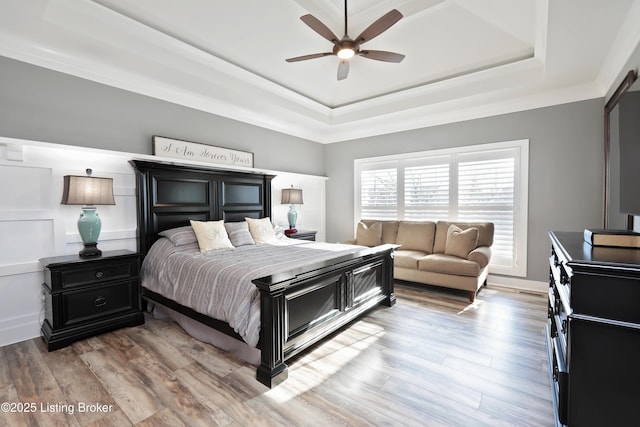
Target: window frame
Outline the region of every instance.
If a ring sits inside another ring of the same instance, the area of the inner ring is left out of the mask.
[[[430,162],[434,162],[438,158],[449,158],[454,155],[457,159],[454,163],[456,170],[449,172],[457,174],[457,166],[462,158],[491,156],[491,152],[496,152],[513,149],[516,151],[514,166],[514,213],[513,224],[514,252],[512,266],[490,263],[490,273],[522,277],[526,277],[527,267],[528,209],[529,139],[516,140],[472,145],[399,154],[354,159],[354,230],[356,229],[362,209],[361,202],[360,173],[364,170],[373,170],[387,168],[396,168],[398,184],[397,191],[397,204],[396,217],[400,220],[404,220],[404,168],[413,165]],[[450,181],[450,191],[457,191],[457,177],[454,190]],[[456,217],[448,219],[455,221]]]

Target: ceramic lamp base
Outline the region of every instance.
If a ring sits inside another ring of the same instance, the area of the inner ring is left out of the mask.
[[[100,256],[102,252],[97,247],[97,243],[101,228],[101,220],[95,208],[87,206],[82,208],[83,211],[80,215],[78,222],[78,229],[84,245],[84,249],[79,252],[79,257],[84,258]]]
[[[295,227],[297,220],[297,213],[293,205],[290,205],[290,209],[287,214],[290,230],[295,229]]]
[[[83,250],[79,251],[79,256],[82,258],[98,257],[101,256],[102,252],[101,250],[97,248],[97,243],[85,243],[84,246]]]

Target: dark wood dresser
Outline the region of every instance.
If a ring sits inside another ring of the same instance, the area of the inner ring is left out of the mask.
[[[141,295],[139,279],[140,254],[126,250],[103,252],[102,256],[91,258],[81,258],[77,255],[44,258],[39,261],[45,268],[45,279],[43,285],[45,300],[45,318],[42,325],[41,332],[49,351],[63,347],[77,340],[122,327],[138,325],[144,323],[144,316],[141,310]]]
[[[550,280],[547,331],[547,344],[551,374],[553,398],[557,426],[581,427],[588,426],[640,426],[640,414],[638,410],[640,403],[640,249],[627,249],[610,247],[592,246],[584,241],[582,232],[551,232]]]

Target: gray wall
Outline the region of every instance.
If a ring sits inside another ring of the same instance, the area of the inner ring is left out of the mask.
[[[354,197],[354,159],[392,154],[412,152],[529,138],[529,190],[527,279],[542,281],[548,280],[548,259],[550,246],[547,234],[549,230],[567,230],[582,231],[585,227],[602,227],[603,179],[603,98],[475,120],[328,145],[325,150],[325,167],[329,180],[327,188],[327,241],[340,241],[353,237]]]
[[[63,74],[0,56],[0,136],[145,154],[152,154],[152,135],[158,135],[253,152],[255,167],[284,171],[320,175],[324,175],[323,154],[323,144],[287,135],[226,118]]]
[[[151,154],[151,137],[155,134],[254,152],[255,167],[328,176],[327,191],[327,241],[341,241],[353,236],[353,160],[359,158],[526,138],[530,139],[528,279],[547,281],[548,230],[581,230],[586,227],[600,227],[602,221],[603,99],[576,103],[334,144],[323,145],[177,105],[0,57],[0,136],[19,138],[145,154]]]

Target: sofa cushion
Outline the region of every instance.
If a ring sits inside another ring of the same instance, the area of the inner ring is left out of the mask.
[[[478,239],[477,246],[490,246],[493,244],[494,230],[494,224],[490,222],[472,222],[450,221],[437,221],[433,252],[434,253],[444,253],[449,226],[454,224],[463,230],[473,227],[478,229]]]
[[[375,222],[368,226],[363,222],[359,222],[357,226],[356,237],[356,245],[368,246],[370,247],[380,245],[382,242],[382,224],[379,222]]]
[[[481,269],[477,263],[454,256],[441,254],[434,254],[421,258],[418,262],[418,270],[427,271],[437,273],[456,275],[473,277],[477,277],[480,275]]]
[[[448,230],[446,243],[445,244],[445,255],[451,255],[466,259],[469,253],[476,248],[478,237],[478,229],[473,227],[463,230],[455,225],[451,225]]]
[[[395,244],[398,232],[399,223],[398,221],[386,220],[379,221],[377,220],[364,220],[364,218],[361,222],[368,226],[369,226],[375,223],[382,223],[382,244]]]
[[[413,250],[405,250],[399,249],[394,252],[394,267],[413,269],[418,269],[418,261],[428,254],[426,252]]]
[[[415,222],[402,221],[399,225],[397,238],[396,239],[396,244],[401,245],[403,250],[416,250],[431,253],[433,252],[433,247],[436,223],[427,221]]]

